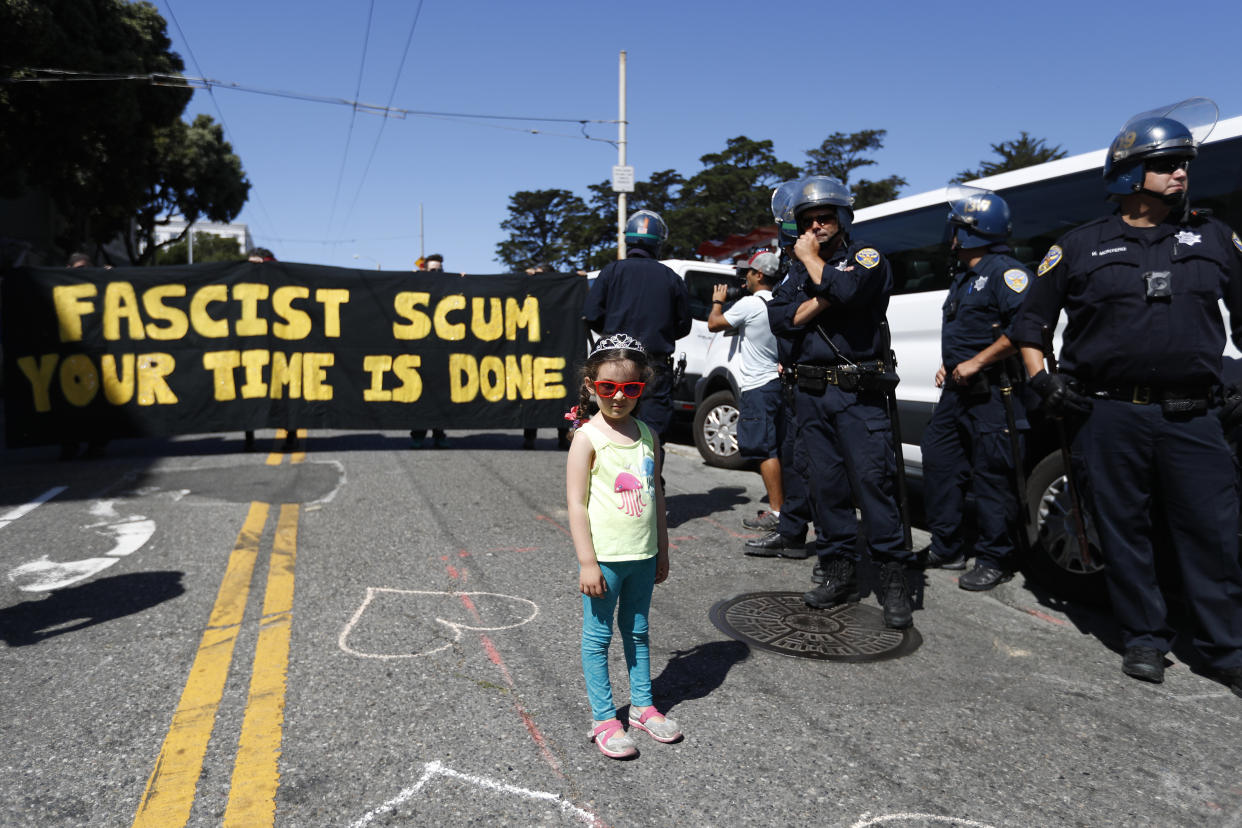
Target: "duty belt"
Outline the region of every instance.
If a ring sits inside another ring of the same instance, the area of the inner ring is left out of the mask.
[[[1089,395],[1101,399],[1121,401],[1139,405],[1159,404],[1167,410],[1177,410],[1180,404],[1184,404],[1184,410],[1202,409],[1219,399],[1219,389],[1214,386],[1172,386],[1129,384],[1112,385],[1102,384],[1087,384]]]
[[[866,373],[880,373],[884,371],[884,365],[882,361],[876,361],[861,362],[854,365],[832,364],[828,365],[811,363],[798,363],[794,365],[794,374],[795,378],[800,374],[820,379],[831,385],[839,385],[844,381],[855,379],[858,375]]]

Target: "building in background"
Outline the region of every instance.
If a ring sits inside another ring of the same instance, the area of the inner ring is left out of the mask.
[[[243,256],[254,248],[254,242],[247,224],[243,223],[222,224],[211,222],[195,222],[193,226],[193,233],[205,233],[223,237],[235,239],[240,247],[239,255]],[[186,222],[182,219],[174,218],[167,224],[156,226],[154,238],[158,245],[177,237],[186,229]]]

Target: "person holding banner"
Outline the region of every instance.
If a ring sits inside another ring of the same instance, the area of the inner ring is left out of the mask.
[[[673,419],[672,399],[673,353],[676,340],[688,334],[692,325],[688,292],[684,282],[674,271],[657,260],[661,246],[668,237],[668,227],[656,212],[640,209],[630,217],[625,228],[627,259],[607,264],[595,280],[584,304],[583,316],[591,330],[604,335],[623,331],[635,336],[646,349],[654,374],[644,394],[644,421],[663,439]]]
[[[278,261],[273,252],[269,249],[262,247],[255,247],[247,254],[247,261],[251,263],[265,263]],[[281,448],[281,452],[290,453],[297,450],[297,431],[296,427],[291,426],[286,429],[286,436]],[[244,449],[248,452],[254,451],[256,447],[255,434],[254,430],[245,430],[244,435]]]
[[[108,440],[95,438],[87,441],[85,457],[94,459],[103,456]],[[84,268],[93,266],[91,259],[88,255],[82,252],[76,252],[71,254],[65,266],[70,269]],[[70,460],[77,456],[79,451],[78,440],[64,440],[61,444],[60,460]]]
[[[444,273],[443,264],[443,255],[434,253],[420,260],[423,269],[429,272],[435,272]],[[444,429],[432,429],[433,446],[437,449],[446,449],[451,446]],[[423,449],[427,433],[427,429],[412,429],[410,433],[412,449]]]
[[[544,274],[556,274],[556,269],[551,263],[541,262],[525,270],[526,275],[533,276]],[[523,434],[523,440],[522,449],[532,451],[535,447],[535,442],[537,435],[537,428],[525,428]],[[557,438],[557,449],[566,451],[569,447],[568,428],[564,426],[558,426],[556,430]]]

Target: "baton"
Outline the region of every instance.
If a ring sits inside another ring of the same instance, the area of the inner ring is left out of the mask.
[[[1075,480],[1068,437],[1062,416],[1054,415],[1061,456],[1065,472],[1067,493],[1069,497],[1075,532],[1084,565],[1090,565],[1092,558],[1086,533],[1078,487]],[[1053,345],[1052,331],[1046,324],[1041,327],[1044,353],[1050,373],[1055,374],[1059,373]]]
[[[1013,484],[1022,520],[1016,528],[1019,552],[1024,560],[1029,560],[1030,547],[1027,529],[1031,519],[1027,503],[1027,490],[1024,469],[1024,462],[1016,420],[1012,378],[1008,368],[1009,358],[1007,357],[998,362],[1001,398],[1005,413],[1008,438],[1013,464]],[[998,341],[1001,335],[1000,324],[993,324],[993,342]]]
[[[896,480],[898,504],[902,524],[904,548],[908,551],[913,549],[909,504],[908,499],[900,420],[897,406],[896,385],[892,384],[885,396],[891,425],[891,430],[896,466]],[[880,323],[881,339],[881,353],[885,372],[896,374],[896,358],[891,346],[891,336],[888,323],[886,319]]]

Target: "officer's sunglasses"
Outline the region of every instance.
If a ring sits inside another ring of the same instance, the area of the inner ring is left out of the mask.
[[[1188,169],[1189,159],[1184,157],[1162,157],[1149,160],[1145,162],[1145,170],[1158,174],[1170,174],[1178,170],[1184,170]]]
[[[594,385],[597,394],[602,398],[613,398],[619,388],[626,398],[635,399],[641,396],[645,386],[645,382],[633,381],[621,383],[605,380],[595,380]]]
[[[819,215],[802,217],[800,223],[802,227],[808,229],[817,223],[822,226],[826,226],[837,221],[837,217],[835,213],[828,213]]]

